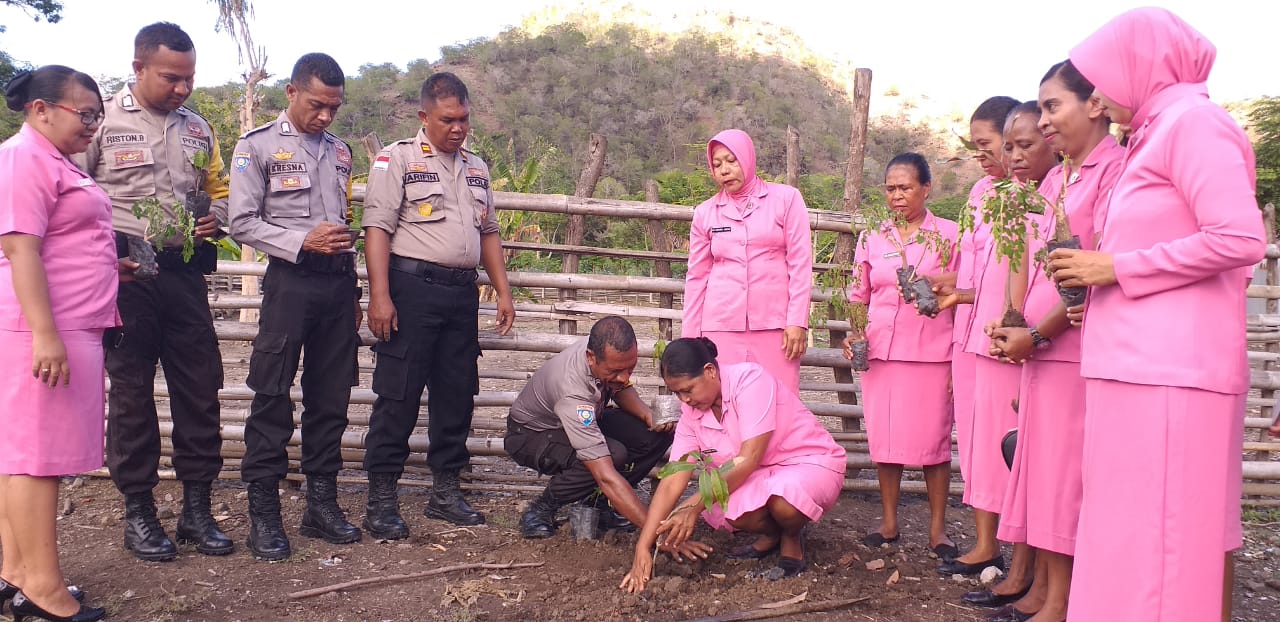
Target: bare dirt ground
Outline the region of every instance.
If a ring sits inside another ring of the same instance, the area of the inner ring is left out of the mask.
[[[991,612],[962,605],[959,596],[977,583],[938,575],[927,548],[927,508],[921,495],[904,495],[900,545],[871,551],[858,542],[863,534],[877,526],[880,510],[877,494],[848,492],[808,536],[809,571],[799,577],[775,582],[748,579],[747,573],[761,564],[725,561],[723,553],[741,540],[724,533],[699,532],[718,551],[707,561],[681,566],[661,557],[655,579],[644,593],[634,597],[616,589],[633,558],[634,534],[607,534],[599,541],[575,542],[564,525],[554,539],[525,541],[514,528],[538,481],[525,481],[521,491],[471,491],[468,497],[489,517],[487,526],[462,529],[423,517],[427,488],[401,486],[402,511],[413,532],[407,541],[333,545],[299,536],[297,528],[304,505],[302,490],[287,486],[281,494],[285,523],[295,554],[279,564],[254,561],[243,547],[248,528],[246,494],[229,459],[227,477],[214,488],[215,515],[237,545],[236,553],[224,558],[206,557],[184,546],[178,559],[169,563],[141,563],[121,547],[122,500],[108,479],[68,479],[62,492],[67,513],[59,521],[59,544],[66,576],[88,592],[91,603],[107,607],[112,620],[249,622],[262,620],[383,621],[438,620],[443,621],[684,620],[745,610],[805,594],[808,602],[868,596],[869,600],[840,610],[785,618],[797,620],[939,622],[981,621]],[[1280,621],[1280,592],[1265,584],[1280,578],[1280,511],[1250,513],[1234,591],[1235,621]],[[292,592],[360,579],[420,572],[461,563],[542,562],[543,567],[454,573],[406,582],[367,586],[300,600],[290,599]],[[468,478],[470,485],[491,486],[495,479],[531,479],[535,474],[501,458],[478,457]],[[344,471],[339,502],[357,526],[364,515],[363,471]],[[512,352],[485,352],[481,369],[532,370],[548,355]],[[166,527],[173,534],[182,494],[180,484],[165,480],[156,491]],[[955,499],[949,511],[951,534],[963,551],[972,544],[972,513]],[[223,342],[228,386],[243,384],[248,344]],[[501,436],[496,426],[506,409],[481,407],[476,412],[478,435]],[[482,391],[516,391],[519,382],[485,379]],[[519,330],[555,332],[554,323],[522,321]],[[830,381],[830,371],[805,368],[805,379]],[[245,411],[247,401],[226,401],[223,414]],[[654,338],[653,326],[636,326],[641,338]],[[831,399],[831,394],[806,393],[805,400]],[[368,406],[352,405],[352,416],[368,414]],[[884,561],[883,569],[868,570],[867,562]],[[636,374],[653,375],[646,360]],[[368,349],[362,349],[361,364],[370,364]],[[406,479],[426,477],[411,468]],[[422,455],[413,455],[410,464],[422,464]],[[359,386],[369,387],[367,368]]]

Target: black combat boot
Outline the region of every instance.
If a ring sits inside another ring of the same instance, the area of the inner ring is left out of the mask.
[[[549,491],[545,490],[539,497],[532,501],[519,522],[519,529],[524,537],[530,539],[542,539],[551,537],[556,533],[555,515],[557,511],[564,503],[558,501]]]
[[[231,554],[234,549],[233,543],[219,528],[211,513],[211,482],[184,481],[183,510],[178,522],[176,537],[178,542],[184,544],[194,543],[199,553],[217,556]]]
[[[249,498],[249,512],[251,523],[247,545],[254,557],[266,561],[277,561],[285,559],[291,554],[290,544],[282,525],[280,510],[278,482],[267,480],[250,483],[248,488]]]
[[[468,526],[485,524],[485,516],[470,506],[465,499],[461,491],[458,471],[433,471],[433,489],[424,513],[427,517],[447,521],[456,525]]]
[[[595,506],[597,510],[597,520],[599,532],[618,531],[626,533],[631,533],[636,531],[636,526],[630,521],[618,513],[610,504],[608,498],[603,495],[599,495],[595,501]]]
[[[124,546],[139,559],[145,561],[171,561],[177,556],[177,548],[165,532],[156,515],[156,508],[152,492],[146,492],[126,495],[125,500],[126,511],[124,521]]]
[[[306,480],[306,492],[307,506],[301,522],[300,532],[304,537],[321,538],[332,544],[345,544],[359,541],[362,535],[360,529],[347,522],[343,512],[337,503],[336,474],[320,475],[308,474]]]
[[[366,516],[362,523],[363,529],[376,539],[389,540],[403,539],[409,537],[409,529],[399,512],[397,488],[399,473],[370,473],[368,478],[369,482],[368,498],[366,508]]]

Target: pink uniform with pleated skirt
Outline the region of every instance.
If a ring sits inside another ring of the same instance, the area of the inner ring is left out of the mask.
[[[926,465],[950,462],[953,417],[949,387],[953,311],[944,309],[935,319],[918,314],[914,306],[904,302],[898,292],[896,271],[902,264],[901,253],[905,253],[909,264],[916,266],[918,275],[935,275],[955,269],[958,228],[955,223],[927,212],[919,230],[936,232],[941,242],[923,243],[914,235],[902,243],[895,228],[864,231],[856,247],[854,268],[859,275],[849,300],[868,304],[868,371],[861,372],[864,407],[864,426],[867,431],[871,457],[876,463]],[[901,252],[890,240],[901,242]]]
[[[1081,368],[1087,384],[1082,504],[1068,620],[1199,621],[1220,619],[1224,552],[1240,545],[1241,442],[1245,396],[1249,386],[1244,291],[1255,264],[1264,257],[1266,237],[1254,195],[1254,158],[1248,139],[1227,113],[1209,101],[1204,85],[1216,53],[1211,43],[1171,12],[1148,8],[1122,13],[1070,52],[1072,63],[1112,101],[1134,112],[1127,156],[1107,207],[1098,247],[1112,257],[1117,284],[1092,288],[1084,323]]]
[[[962,478],[967,482],[970,478],[972,460],[975,376],[976,370],[976,355],[966,352],[965,348],[972,330],[973,310],[972,305],[959,305],[955,307],[952,355],[952,393],[958,458]],[[990,226],[982,222],[981,209],[987,193],[992,187],[995,178],[987,176],[975,183],[969,195],[968,206],[973,212],[974,229],[963,233],[958,244],[956,289],[973,289],[977,281],[981,279],[985,249],[990,237]]]
[[[79,473],[103,466],[104,383],[102,333],[105,328],[117,325],[116,300],[118,269],[111,223],[111,206],[107,195],[43,136],[26,124],[0,148],[0,234],[24,234],[39,237],[53,320],[66,351],[71,380],[67,386],[50,387],[33,377],[33,334],[14,290],[12,264],[0,255],[0,471],[6,475],[56,476]]]
[[[816,521],[835,504],[842,487],[846,466],[846,452],[793,392],[789,391],[756,363],[720,365],[722,420],[717,420],[713,412],[697,410],[684,403],[670,451],[673,458],[678,458],[691,451],[714,449],[711,460],[717,467],[738,457],[743,442],[769,432],[771,436],[758,466],[738,489],[731,491],[726,509],[715,506],[701,514],[710,526],[717,529],[731,529],[727,522],[764,506],[771,496],[781,497],[811,520]]]
[[[1074,555],[1082,486],[1081,479],[1085,411],[1084,380],[1080,374],[1080,330],[1070,327],[1043,350],[1037,351],[1023,366],[1019,393],[1018,442],[1002,509],[998,535],[1001,540],[1026,543],[1034,547],[1067,555]],[[1118,175],[1124,151],[1110,135],[1092,149],[1076,169],[1066,187],[1065,206],[1072,233],[1080,237],[1082,249],[1094,249],[1095,206],[1108,195]],[[1029,325],[1034,326],[1063,302],[1041,265],[1033,265],[1023,310]],[[1033,256],[1053,238],[1055,226],[1052,210],[1047,210],[1036,222],[1037,235],[1028,247]],[[1063,190],[1063,166],[1051,169],[1041,186],[1043,195],[1056,200]]]
[[[713,146],[724,144],[737,159],[744,173],[744,185],[736,194],[723,190],[695,208],[691,227],[681,337],[709,337],[718,347],[720,363],[754,362],[763,366],[788,389],[798,394],[800,359],[786,360],[783,348],[783,329],[791,325],[807,329],[812,285],[812,246],[807,208],[798,190],[787,185],[765,182],[755,175],[756,152],[749,135],[739,130],[726,130],[716,135],[708,144],[708,164]]]

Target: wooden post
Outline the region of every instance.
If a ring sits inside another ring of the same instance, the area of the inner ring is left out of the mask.
[[[256,85],[271,76],[265,70],[266,57],[264,48],[253,46],[247,27],[242,23],[241,36],[244,40],[242,49],[248,48],[250,69],[242,76],[246,82],[244,95],[239,115],[241,133],[246,133],[256,127],[255,116],[262,97],[256,90]],[[254,296],[259,294],[259,282],[257,276],[243,276],[241,283],[241,295]],[[256,250],[248,245],[241,245],[241,261],[247,263],[257,263]],[[259,309],[242,309],[240,313],[240,321],[246,323],[256,323],[259,318]]]
[[[857,68],[855,75],[853,102],[852,127],[849,146],[849,157],[846,167],[843,201],[844,212],[856,215],[860,206],[870,100],[872,71],[866,68]],[[838,234],[834,262],[839,265],[852,265],[856,238],[851,227],[850,231]],[[833,369],[834,378],[837,383],[852,383],[853,378],[851,369],[837,367]],[[839,347],[846,336],[845,331],[831,330],[829,334],[831,347]],[[857,404],[857,398],[853,392],[838,392],[837,397],[840,404]],[[852,420],[842,420],[842,430],[853,431],[857,429],[857,422]]]
[[[667,253],[672,252],[673,247],[662,220],[651,219],[646,221],[645,226],[654,251]],[[673,322],[669,319],[658,319],[660,339],[668,341],[673,340]],[[656,180],[648,180],[645,184],[646,202],[657,203],[659,199],[659,189]],[[672,278],[671,261],[654,261],[655,277]],[[673,309],[674,294],[664,293],[659,295],[659,306],[664,309]]]
[[[384,145],[376,133],[372,132],[364,136],[361,141],[371,164],[374,161],[378,153],[383,149]]]
[[[787,131],[786,164],[786,184],[794,187],[798,187],[798,183],[800,160],[800,136],[798,130],[792,126],[788,126]]]
[[[1276,229],[1276,207],[1272,204],[1266,204],[1263,210],[1264,224],[1268,243],[1273,244],[1277,242]],[[1265,279],[1268,286],[1280,285],[1280,260],[1269,257],[1264,260]],[[1265,314],[1277,314],[1280,310],[1280,300],[1268,297],[1265,302]],[[1270,404],[1274,403],[1275,391],[1263,388],[1260,392],[1260,396]],[[1267,352],[1280,352],[1280,342],[1268,341],[1265,346]],[[1262,417],[1274,417],[1275,413],[1273,407],[1265,405],[1260,409]],[[1271,456],[1271,452],[1255,452],[1251,459],[1260,460],[1268,460]],[[1267,362],[1262,365],[1264,370],[1271,371],[1275,368],[1274,364]],[[1258,440],[1266,441],[1268,433],[1264,430],[1260,430]]]
[[[582,198],[590,198],[602,173],[607,147],[607,139],[604,135],[591,133],[589,145],[589,161],[581,174],[576,187],[574,196]],[[566,245],[581,245],[585,236],[585,214],[569,215],[566,231]],[[563,274],[577,274],[579,267],[579,256],[575,254],[564,254],[562,268]],[[576,334],[576,320],[559,320],[559,330],[560,334]],[[562,301],[577,300],[575,290],[561,289],[558,297]]]

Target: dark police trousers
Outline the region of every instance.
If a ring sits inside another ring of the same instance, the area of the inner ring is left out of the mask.
[[[159,360],[168,389],[172,426],[173,465],[179,480],[208,481],[216,479],[222,466],[218,391],[223,385],[223,370],[217,338],[212,323],[205,280],[196,263],[164,261],[170,252],[160,253],[161,269],[155,280],[120,282],[117,302],[123,325],[119,330],[107,330],[104,337],[105,367],[110,378],[106,462],[115,486],[125,495],[150,492],[158,482],[157,469],[161,453],[161,439],[154,398],[154,383]]]
[[[586,498],[599,486],[584,463],[580,461],[562,428],[540,431],[530,430],[508,418],[508,428],[504,445],[511,458],[520,465],[537,470],[541,474],[552,476],[546,489],[558,502],[571,503]],[[605,437],[615,468],[633,488],[660,462],[664,460],[674,437],[672,433],[653,432],[639,419],[618,408],[604,408],[598,419],[601,431]]]
[[[372,346],[377,358],[371,386],[377,395],[372,411],[366,442],[365,469],[372,473],[401,473],[409,452],[409,438],[418,420],[421,397],[425,388],[427,392],[429,450],[427,456],[428,466],[435,472],[459,471],[468,465],[470,458],[466,443],[471,427],[475,395],[479,392],[478,367],[478,292],[473,271],[441,269],[436,275],[416,275],[393,268],[388,270],[390,296],[397,312],[398,329],[391,334],[390,340]]]
[[[254,340],[247,385],[256,392],[245,427],[246,450],[241,470],[243,482],[278,481],[287,473],[287,446],[295,428],[289,392],[302,358],[302,425],[301,471],[305,474],[325,475],[337,473],[341,467],[341,438],[348,423],[347,412],[351,387],[358,381],[357,352],[359,341],[355,324],[355,290],[357,283],[352,260],[349,272],[322,272],[272,258],[263,281],[264,294],[258,334]]]

